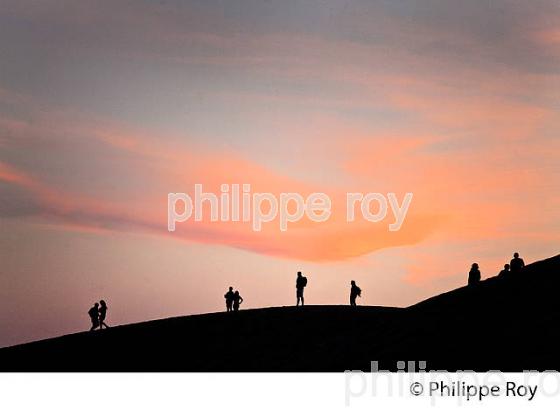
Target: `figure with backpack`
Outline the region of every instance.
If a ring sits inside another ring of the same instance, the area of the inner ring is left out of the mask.
[[[297,300],[296,305],[298,307],[301,300],[301,305],[304,306],[304,288],[306,287],[307,283],[307,278],[303,276],[301,272],[297,272],[296,287],[296,296]]]
[[[99,304],[95,303],[93,307],[87,312],[90,317],[92,325],[90,329],[90,331],[94,331],[98,326],[99,328]]]
[[[356,306],[356,299],[357,297],[361,297],[361,289],[357,286],[355,281],[353,280],[351,281],[350,300],[350,305],[352,306]]]

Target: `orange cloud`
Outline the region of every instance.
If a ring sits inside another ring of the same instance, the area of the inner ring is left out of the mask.
[[[413,205],[400,232],[388,232],[387,223],[374,224],[362,221],[349,224],[345,222],[345,193],[306,184],[278,174],[257,163],[247,160],[232,152],[210,152],[199,147],[167,146],[161,143],[153,143],[149,137],[140,138],[129,130],[95,126],[89,134],[114,149],[133,155],[138,159],[150,163],[159,181],[159,189],[145,194],[137,191],[134,195],[135,200],[127,203],[114,201],[110,198],[99,198],[89,197],[77,192],[65,192],[51,187],[11,167],[3,166],[2,179],[6,182],[18,185],[35,194],[42,208],[41,217],[49,220],[76,228],[146,232],[165,236],[169,238],[224,245],[279,257],[313,261],[341,260],[366,254],[383,248],[418,243],[438,228],[441,218],[434,213],[424,214],[416,212]],[[280,232],[277,223],[266,225],[262,232],[254,232],[248,223],[222,222],[218,223],[189,221],[179,225],[175,233],[167,233],[167,192],[191,192],[194,183],[202,183],[206,191],[219,192],[220,184],[251,183],[252,192],[269,192],[277,196],[282,192],[297,192],[305,197],[312,192],[326,192],[335,201],[332,218],[328,221],[318,224],[306,219],[291,225],[287,232]]]

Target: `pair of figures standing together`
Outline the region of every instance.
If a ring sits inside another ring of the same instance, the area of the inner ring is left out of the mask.
[[[236,311],[238,311],[241,303],[243,302],[243,299],[240,294],[239,291],[233,291],[233,287],[229,287],[228,291],[224,296],[226,303],[226,308],[227,312]]]
[[[107,311],[107,306],[105,301],[101,300],[99,303],[95,303],[93,307],[88,311],[92,324],[90,331],[92,331],[99,327],[101,330],[103,327],[107,328],[109,327],[105,322]]]

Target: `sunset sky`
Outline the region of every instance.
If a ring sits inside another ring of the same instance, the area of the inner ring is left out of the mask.
[[[464,284],[471,263],[478,262],[484,278],[495,275],[516,250],[528,262],[560,253],[560,3],[556,0],[530,1],[312,1],[38,1],[2,0],[0,16],[0,346],[89,329],[88,309],[96,300],[106,299],[109,325],[225,309],[223,295],[230,285],[240,290],[247,308],[295,304],[295,274],[300,269],[309,279],[305,300],[310,304],[347,304],[350,280],[354,279],[364,292],[359,304],[404,306]],[[274,223],[257,233],[242,223],[185,223],[174,233],[167,232],[167,193],[192,192],[195,182],[217,192],[221,184],[249,183],[256,192],[326,192],[333,200],[333,217],[321,225],[304,220],[282,233]],[[346,192],[414,193],[414,198],[401,231],[389,232],[386,223],[346,222],[343,198]]]

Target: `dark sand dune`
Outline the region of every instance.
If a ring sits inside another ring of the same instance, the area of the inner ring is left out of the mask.
[[[474,289],[462,288],[437,296],[407,308],[330,306],[282,307],[241,311],[236,314],[217,313],[173,318],[116,327],[99,332],[74,334],[12,347],[0,349],[0,370],[5,371],[316,371],[371,370],[371,361],[378,361],[382,370],[396,370],[397,361],[427,361],[427,369],[488,371],[560,370],[559,328],[560,324],[560,256],[528,265],[519,277],[504,280],[495,277],[482,282]],[[92,358],[88,352],[97,352],[97,358]]]

